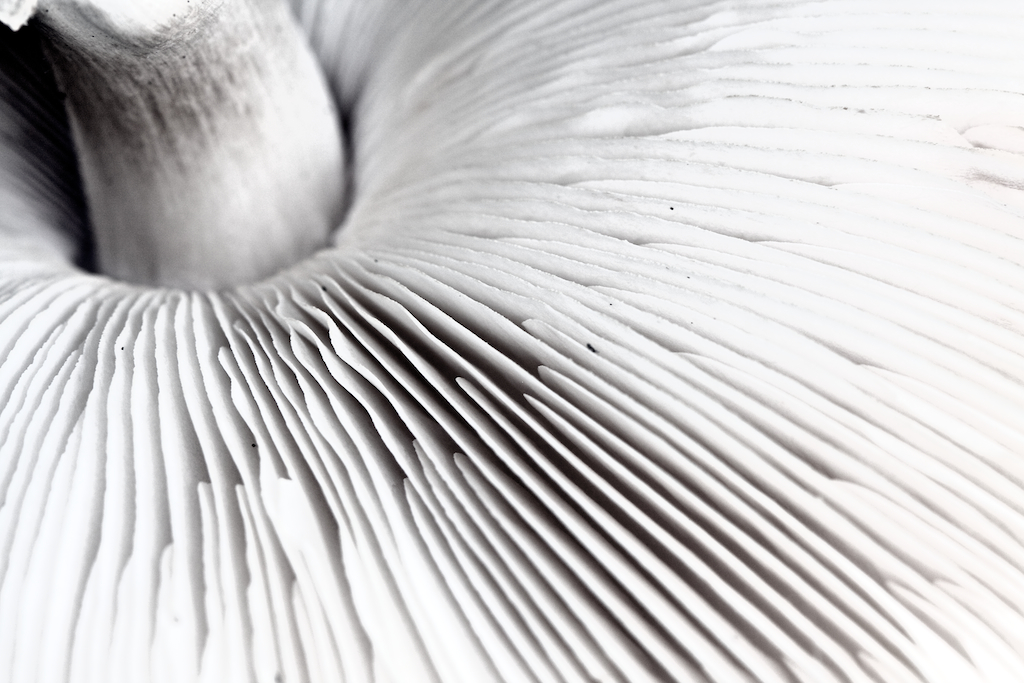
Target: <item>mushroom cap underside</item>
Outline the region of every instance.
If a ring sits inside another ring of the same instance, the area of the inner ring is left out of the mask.
[[[306,2],[294,7],[352,125],[353,200],[333,248],[263,283],[214,293],[133,287],[76,269],[66,175],[49,172],[60,134],[39,129],[34,90],[2,80],[0,182],[0,657],[9,680],[416,680],[1009,681],[1024,678],[1024,521],[1022,509],[1024,266],[1020,224],[1024,179],[1022,9],[1011,3],[756,2]]]

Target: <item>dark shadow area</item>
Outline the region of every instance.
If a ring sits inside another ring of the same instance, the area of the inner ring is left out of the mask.
[[[74,245],[74,264],[86,271],[95,272],[94,248],[78,164],[62,96],[55,82],[51,69],[42,49],[39,29],[31,23],[15,32],[0,23],[0,184],[17,177],[16,191],[30,194],[26,200],[41,207],[39,213],[47,217],[47,226],[71,240]]]

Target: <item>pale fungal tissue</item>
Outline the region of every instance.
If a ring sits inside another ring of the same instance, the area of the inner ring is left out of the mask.
[[[282,0],[0,0],[0,293],[0,682],[235,682],[1012,683],[1024,681],[1024,3],[1002,0]]]

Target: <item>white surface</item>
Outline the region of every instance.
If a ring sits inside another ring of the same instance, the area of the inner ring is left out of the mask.
[[[0,281],[0,452],[0,655],[13,680],[276,680],[428,681],[853,681],[1002,682],[1024,680],[1024,159],[1013,127],[1024,119],[1024,18],[1014,2],[708,2],[408,2],[304,3],[296,9],[345,102],[354,106],[356,199],[335,249],[262,285],[216,295],[142,291],[41,263]],[[68,611],[65,595],[81,595],[80,608]]]
[[[35,10],[37,4],[37,0],[0,0],[0,21],[13,29],[17,29],[23,26],[31,16]]]

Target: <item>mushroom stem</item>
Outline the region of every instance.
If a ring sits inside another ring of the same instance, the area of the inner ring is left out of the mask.
[[[36,11],[59,86],[64,90],[94,233],[99,271],[135,283],[190,288],[219,288],[255,281],[303,258],[324,245],[340,217],[344,180],[342,132],[325,80],[285,4],[279,0],[179,0],[133,3],[116,0],[43,0]]]

